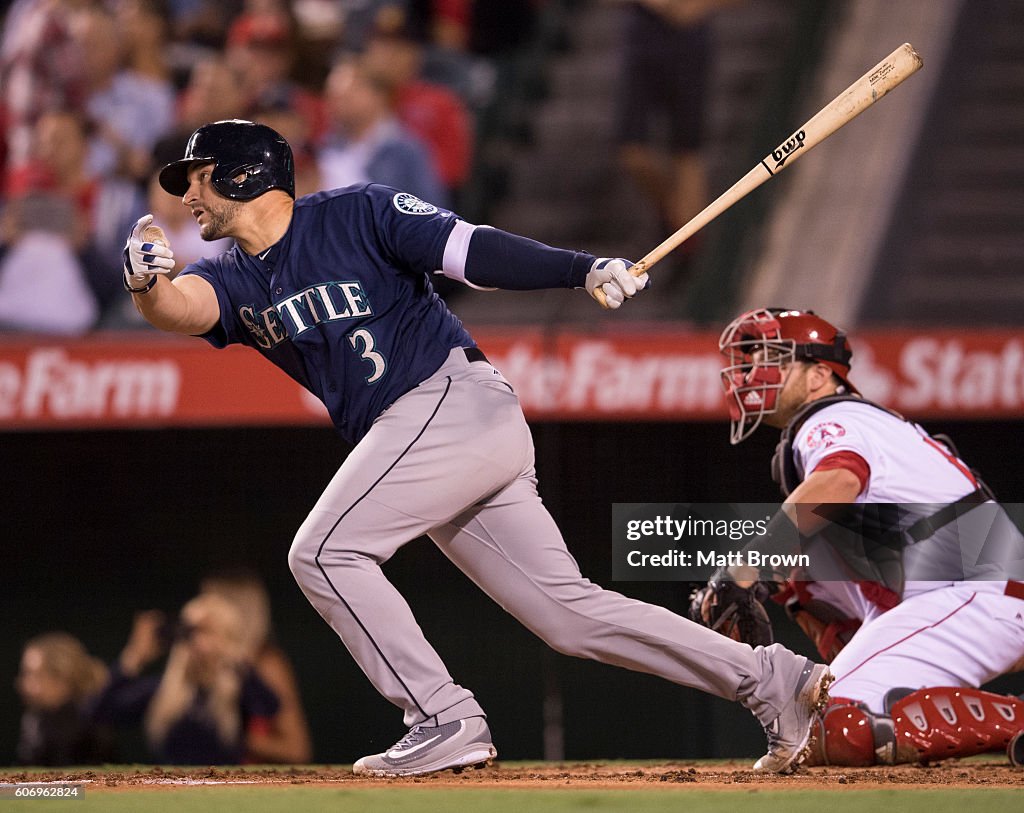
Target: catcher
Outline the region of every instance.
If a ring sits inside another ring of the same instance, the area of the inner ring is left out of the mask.
[[[721,571],[691,597],[690,617],[722,633],[755,646],[771,643],[773,630],[762,603],[770,596],[802,627],[836,676],[830,705],[823,714],[809,764],[865,765],[932,760],[1007,748],[1012,762],[1024,763],[1024,701],[979,690],[990,679],[1024,667],[1024,583],[1016,580],[1024,538],[978,475],[961,460],[951,442],[862,397],[850,381],[851,351],[844,333],[811,311],[760,309],[743,313],[723,331],[719,346],[727,361],[721,373],[731,418],[731,443],[738,444],[764,423],[782,431],[771,469],[785,499],[775,525],[793,525],[806,545],[851,576],[840,581],[812,572],[754,572],[747,567]],[[884,528],[884,545],[862,542],[883,537],[866,533],[855,555],[836,544],[845,516],[857,516],[858,530]],[[986,556],[967,556],[970,544],[985,548]]]

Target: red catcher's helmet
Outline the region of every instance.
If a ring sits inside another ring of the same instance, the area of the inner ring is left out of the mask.
[[[778,395],[785,383],[783,368],[794,361],[812,361],[825,364],[841,379],[847,391],[858,393],[848,380],[852,354],[844,332],[810,311],[771,308],[751,310],[739,316],[724,329],[719,341],[719,349],[729,362],[720,372],[731,421],[730,441],[735,445],[750,436],[765,416],[776,411]]]

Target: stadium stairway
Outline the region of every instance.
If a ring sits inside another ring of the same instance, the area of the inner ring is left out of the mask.
[[[861,322],[955,326],[1011,325],[1024,323],[1024,288],[1019,277],[1024,264],[1024,17],[1021,3],[998,0],[971,0],[963,5],[939,83],[941,90],[932,101],[908,183],[878,261],[861,312]]]
[[[564,26],[568,39],[567,48],[549,63],[547,96],[538,103],[531,119],[532,138],[515,146],[504,159],[509,171],[507,192],[489,211],[489,224],[560,247],[584,249],[597,255],[639,258],[666,237],[650,207],[617,164],[613,138],[615,95],[620,67],[621,11],[614,3],[571,3]],[[722,169],[748,148],[759,96],[782,57],[800,0],[761,0],[720,11],[713,24],[717,51],[711,78],[706,146],[710,191],[717,194],[733,182]],[[458,312],[470,325],[499,322],[594,322],[594,302],[554,291],[525,293],[502,292],[458,298]],[[673,296],[650,297],[636,312],[649,319],[678,319],[680,314]],[[655,285],[671,288],[669,260],[658,268]]]

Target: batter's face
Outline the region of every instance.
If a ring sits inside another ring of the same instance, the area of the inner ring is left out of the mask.
[[[226,237],[232,237],[243,203],[224,197],[212,185],[212,175],[214,164],[195,164],[188,172],[189,187],[182,199],[183,204],[188,207],[199,225],[200,237],[205,241],[213,241]]]

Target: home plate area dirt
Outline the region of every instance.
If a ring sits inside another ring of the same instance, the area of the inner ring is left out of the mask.
[[[469,769],[457,774],[451,771],[419,777],[371,779],[354,775],[346,766],[165,768],[161,767],[32,770],[0,769],[0,783],[37,782],[85,782],[90,789],[232,784],[259,785],[411,786],[526,787],[546,788],[565,787],[605,788],[692,786],[701,789],[748,789],[781,790],[834,788],[966,788],[989,787],[1024,788],[1024,769],[1014,767],[995,757],[941,763],[926,766],[910,765],[865,768],[815,767],[790,776],[757,775],[740,763],[667,762],[662,764],[584,763],[500,763],[481,769]]]

